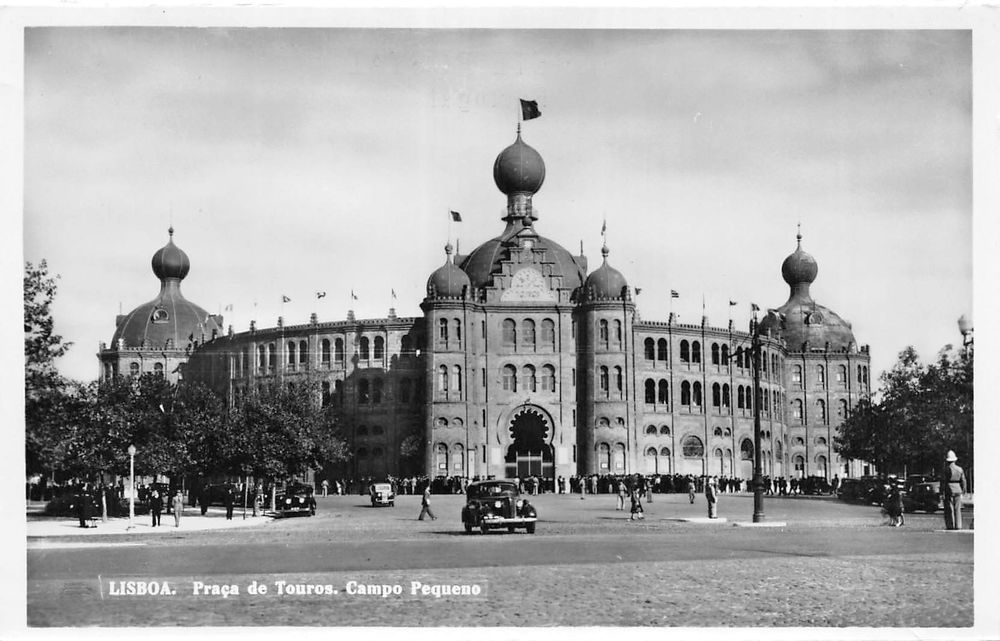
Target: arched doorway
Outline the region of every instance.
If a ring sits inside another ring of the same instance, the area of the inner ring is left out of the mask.
[[[552,447],[549,443],[550,426],[545,416],[537,408],[525,407],[514,414],[509,427],[512,443],[508,448],[505,460],[507,478],[536,476],[540,478],[550,478],[554,477],[553,454]]]

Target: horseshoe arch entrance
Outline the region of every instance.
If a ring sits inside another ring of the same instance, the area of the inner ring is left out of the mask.
[[[554,462],[553,449],[549,442],[552,427],[541,411],[536,408],[526,407],[515,413],[510,421],[509,428],[512,438],[505,460],[505,472],[507,478],[536,476],[540,478],[554,478]]]

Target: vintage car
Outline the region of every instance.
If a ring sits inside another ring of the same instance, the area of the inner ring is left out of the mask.
[[[369,487],[369,491],[372,507],[387,506],[394,507],[395,494],[390,483],[372,483]]]
[[[902,496],[904,512],[913,512],[918,510],[932,513],[942,508],[942,499],[940,491],[940,482],[908,478],[906,489]]]
[[[861,498],[860,493],[862,488],[859,480],[852,478],[842,479],[836,493],[838,498],[845,501],[857,501]]]
[[[312,486],[303,484],[291,484],[283,488],[277,488],[275,496],[275,510],[265,512],[271,516],[279,517],[296,516],[311,516],[316,514],[316,503]]]
[[[534,507],[527,500],[520,497],[518,487],[514,481],[504,480],[489,480],[468,484],[466,491],[466,504],[462,510],[462,520],[466,533],[470,533],[477,527],[484,535],[491,529],[500,529],[505,528],[512,533],[518,528],[524,528],[529,535],[535,532],[537,513]]]

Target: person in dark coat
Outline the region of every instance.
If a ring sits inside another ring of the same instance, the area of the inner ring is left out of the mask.
[[[78,491],[74,498],[74,505],[79,522],[79,527],[84,528],[89,528],[90,508],[90,497],[86,492],[84,487],[81,485]]]
[[[153,527],[159,526],[161,522],[161,515],[163,508],[163,500],[158,490],[154,488],[149,495],[149,504]]]
[[[631,505],[630,514],[630,520],[643,519],[644,515],[638,488],[632,488],[630,496]]]
[[[418,518],[418,520],[424,520],[425,514],[431,518],[431,520],[436,520],[436,517],[431,510],[430,505],[430,498],[431,490],[428,484],[424,489],[423,496],[421,501],[422,509]]]
[[[234,493],[232,487],[227,487],[225,495],[224,502],[226,510],[226,520],[232,520],[235,500]]]

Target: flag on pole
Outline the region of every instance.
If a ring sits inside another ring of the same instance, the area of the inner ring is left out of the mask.
[[[396,299],[397,297],[396,293],[394,289],[391,289],[391,295],[392,299]]]
[[[316,294],[317,299],[320,299],[325,297],[326,296],[326,292],[324,291],[317,291]]]
[[[538,108],[537,101],[520,99],[523,120],[528,120],[540,117],[541,114]]]
[[[754,303],[751,303],[751,308],[753,312],[755,312],[759,311],[760,308]]]
[[[603,237],[606,233],[606,219],[603,221],[601,233]]]
[[[451,218],[452,216],[452,221],[457,222],[462,222],[462,218],[460,213],[454,210],[450,211]]]
[[[730,306],[736,306],[738,303],[735,301],[730,300],[729,303]]]
[[[284,295],[282,295],[282,303],[286,303],[291,301],[291,300],[288,296]]]
[[[224,307],[224,311],[232,311],[233,309],[233,304],[229,304]]]
[[[675,290],[671,290],[670,293],[670,295],[672,299],[676,299],[679,298],[679,293]]]
[[[641,293],[642,289],[643,288],[636,287],[635,290],[635,295],[637,296]]]
[[[358,300],[358,297],[354,292],[352,288],[350,295],[353,300]]]

